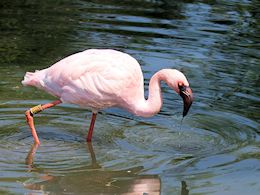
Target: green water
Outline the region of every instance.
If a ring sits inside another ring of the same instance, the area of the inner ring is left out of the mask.
[[[260,143],[259,129],[260,113],[259,19],[259,1],[146,1],[142,0],[120,1],[106,1],[102,0],[88,1],[4,1],[0,5],[1,27],[0,50],[0,194],[168,194],[222,194],[245,194],[256,195],[260,193]],[[32,106],[49,102],[55,100],[50,95],[30,87],[23,87],[20,82],[27,71],[45,68],[66,56],[90,48],[111,48],[120,50],[133,55],[140,63],[145,76],[146,91],[150,77],[158,70],[164,68],[175,68],[183,71],[188,78],[194,93],[195,100],[189,113],[181,125],[182,99],[166,86],[162,85],[164,104],[160,113],[149,119],[136,117],[122,110],[115,108],[102,111],[98,115],[92,144],[86,145],[85,138],[90,121],[91,113],[74,105],[62,104],[38,114],[34,121],[42,144],[38,149],[33,144],[33,139],[24,117],[24,112]]]

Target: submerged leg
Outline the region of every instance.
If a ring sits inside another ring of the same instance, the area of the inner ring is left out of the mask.
[[[86,139],[87,142],[91,142],[93,131],[96,118],[97,113],[92,113],[92,117],[89,129],[87,137],[87,141]]]
[[[38,113],[46,109],[54,106],[58,104],[62,103],[61,100],[56,100],[56,101],[42,105],[40,105],[33,107],[25,112],[26,118],[28,124],[31,129],[34,140],[34,141],[36,144],[40,144],[40,142],[37,135],[36,130],[34,126],[34,124],[33,115]]]
[[[34,166],[33,168],[33,162],[34,156],[39,146],[39,144],[35,143],[34,143],[31,148],[26,158],[26,165],[28,165],[29,171],[33,170]]]

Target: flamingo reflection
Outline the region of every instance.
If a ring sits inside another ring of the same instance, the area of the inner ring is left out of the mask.
[[[29,171],[40,173],[38,178],[34,181],[30,180],[24,184],[25,188],[32,190],[37,190],[44,194],[53,193],[62,193],[85,194],[109,193],[113,194],[140,195],[148,194],[151,195],[159,195],[161,190],[161,183],[160,179],[158,175],[139,175],[140,171],[142,171],[144,167],[140,166],[124,170],[115,171],[111,170],[104,170],[97,162],[95,153],[93,147],[91,143],[87,143],[86,147],[90,155],[91,159],[91,165],[87,166],[84,171],[75,171],[66,173],[62,176],[54,176],[49,173],[45,172],[42,168],[38,169],[34,164],[34,157],[38,148],[39,144],[34,144],[28,154],[26,159],[26,163],[28,167]]]

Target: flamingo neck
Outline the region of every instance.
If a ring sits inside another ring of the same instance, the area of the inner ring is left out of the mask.
[[[137,105],[136,103],[135,112],[134,112],[137,116],[150,117],[158,113],[160,110],[162,106],[163,100],[162,102],[161,85],[160,83],[163,79],[163,81],[167,81],[166,80],[165,76],[161,70],[153,75],[149,83],[149,95],[147,101],[144,97]]]

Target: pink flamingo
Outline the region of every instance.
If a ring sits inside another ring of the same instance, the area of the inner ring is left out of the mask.
[[[144,90],[143,75],[139,64],[134,58],[127,54],[117,51],[109,49],[90,49],[88,50],[74,54],[65,58],[46,69],[33,72],[27,72],[24,77],[22,84],[26,86],[33,86],[43,90],[58,98],[56,101],[46,104],[33,107],[25,112],[27,121],[33,135],[35,143],[40,144],[34,125],[33,118],[34,114],[63,102],[75,104],[85,108],[90,108],[92,111],[92,117],[87,137],[87,142],[91,142],[96,116],[99,110],[112,106],[120,107],[138,116],[147,117],[153,116],[160,111],[162,104],[160,81],[163,81],[178,94],[183,98],[184,105],[183,112],[183,117],[187,114],[193,100],[192,91],[186,78],[182,73],[174,69],[162,69],[152,76],[149,85],[149,96],[147,100],[144,97]]]

